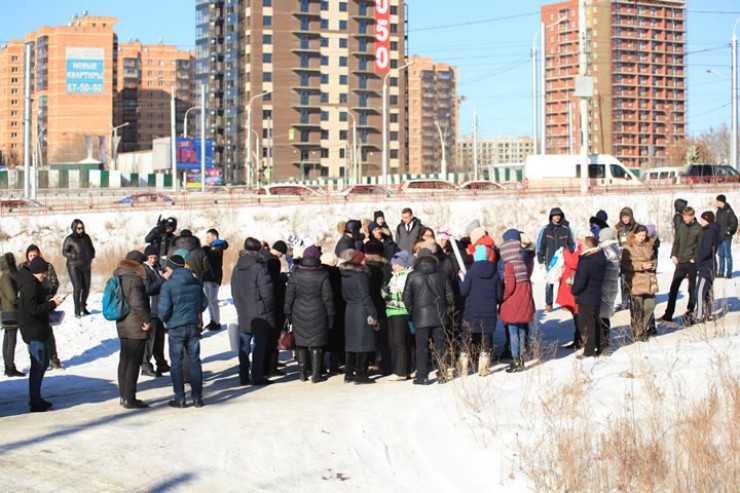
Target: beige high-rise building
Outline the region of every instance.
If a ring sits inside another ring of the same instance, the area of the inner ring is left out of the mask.
[[[614,0],[603,2],[588,0],[585,14],[587,74],[593,77],[594,91],[588,109],[589,152],[612,154],[629,167],[640,167],[663,164],[670,149],[681,145],[686,135],[687,92],[685,66],[686,0]],[[546,88],[546,153],[566,154],[573,150],[579,153],[579,103],[574,93],[576,77],[579,73],[579,25],[578,0],[571,0],[542,6],[541,22],[545,24]]]
[[[360,176],[380,175],[382,160],[382,86],[385,78],[388,84],[388,173],[397,173],[405,170],[405,71],[398,71],[405,63],[405,24],[403,0],[382,0],[378,5],[387,6],[387,43],[376,43],[376,4],[375,0],[325,1],[289,0],[249,2],[242,0],[225,1],[196,0],[196,68],[198,81],[207,84],[208,132],[214,139],[214,160],[223,167],[227,181],[248,181],[246,170],[251,160],[254,178],[259,167],[272,166],[272,181],[298,180],[305,178],[353,178],[353,128],[356,123]],[[252,158],[247,159],[247,148],[251,148]]]
[[[527,136],[505,137],[477,138],[477,156],[479,167],[490,165],[513,163],[524,163],[527,156],[533,153],[533,142],[531,137]],[[457,150],[459,168],[465,172],[472,172],[474,165],[474,140],[472,136],[464,136],[459,139]]]
[[[456,161],[458,123],[457,68],[446,63],[434,63],[431,58],[413,56],[408,59],[413,64],[409,67],[408,86],[408,137],[409,173],[438,173],[442,171],[443,149],[448,172],[459,171]]]
[[[153,138],[169,137],[171,133],[171,96],[174,88],[176,108],[176,135],[182,137],[185,113],[195,106],[194,89],[194,57],[189,51],[179,50],[176,46],[159,44],[145,45],[137,41],[119,44],[118,51],[117,93],[114,105],[114,122],[115,126],[124,125],[118,133],[122,137],[118,150],[124,152],[146,150],[151,149]],[[191,109],[188,113],[188,135],[192,136],[195,128],[195,121],[199,116],[197,111]]]

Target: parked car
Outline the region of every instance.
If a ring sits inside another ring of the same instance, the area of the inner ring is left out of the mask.
[[[136,193],[114,202],[117,204],[140,205],[152,203],[170,203],[174,202],[172,198],[160,193]]]
[[[32,199],[19,198],[17,199],[8,199],[0,200],[0,208],[5,209],[10,211],[18,209],[34,209],[39,208],[43,209],[44,205]]]
[[[460,185],[460,190],[467,190],[479,192],[492,192],[504,190],[504,187],[498,183],[489,181],[481,180],[476,181],[468,181]]]
[[[733,183],[740,182],[740,174],[732,167],[728,165],[702,164],[692,164],[688,166],[685,176],[685,182],[689,184],[706,183]]]
[[[297,184],[285,184],[281,185],[269,185],[258,189],[257,194],[259,196],[290,196],[313,197],[317,197],[323,195],[323,194],[309,187]]]
[[[403,182],[399,188],[399,193],[428,193],[451,192],[457,191],[458,187],[454,184],[440,179],[414,179]]]
[[[353,195],[376,195],[390,197],[393,193],[393,192],[381,185],[373,184],[359,184],[357,185],[349,186],[338,193],[338,195],[344,196]]]

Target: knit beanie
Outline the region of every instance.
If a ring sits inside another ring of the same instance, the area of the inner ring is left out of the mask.
[[[516,229],[509,229],[504,232],[503,237],[503,241],[516,240],[517,242],[521,242],[521,237],[519,231]]]
[[[159,256],[159,252],[158,248],[153,245],[149,245],[145,248],[144,253],[145,257],[153,256],[151,255]]]
[[[41,257],[37,255],[30,263],[29,267],[32,274],[37,274],[46,273],[48,270],[48,263]]]
[[[380,217],[382,217],[385,219],[383,211],[382,211],[379,210],[374,212],[374,221],[378,221],[376,220]]]
[[[312,258],[319,259],[321,255],[320,251],[319,250],[316,246],[309,246],[304,250],[303,254],[303,258]]]
[[[350,263],[355,264],[360,264],[364,261],[365,257],[364,253],[359,250],[354,250],[351,258]]]
[[[473,244],[477,243],[479,239],[486,235],[486,231],[481,227],[479,226],[474,229],[470,232],[470,236],[471,244]]]
[[[724,194],[720,194],[716,197],[716,201],[723,202],[721,203],[726,203],[726,197]]]
[[[186,263],[185,259],[182,256],[178,255],[172,255],[167,261],[167,266],[174,270],[178,268],[182,268],[185,267]]]
[[[411,256],[408,252],[404,251],[399,251],[393,256],[391,260],[391,264],[395,264],[407,268],[411,266],[412,262]]]
[[[711,211],[706,211],[701,214],[701,218],[706,222],[712,224],[715,220],[715,216],[713,212]]]
[[[288,248],[286,243],[282,240],[278,240],[273,244],[272,249],[279,252],[284,255],[287,254]]]
[[[146,261],[146,256],[141,252],[137,250],[132,250],[126,255],[125,259],[127,260],[134,261],[138,263],[142,263]]]
[[[373,221],[368,224],[367,229],[369,234],[373,234],[371,233],[376,229],[377,229],[381,228],[379,224],[377,222]]]
[[[602,221],[607,222],[608,218],[608,217],[607,213],[603,210],[599,210],[596,214],[595,217],[601,220]]]
[[[188,262],[190,258],[190,251],[184,248],[179,248],[173,252],[173,256],[177,255],[183,258],[185,262]]]
[[[487,251],[487,247],[484,245],[479,245],[475,247],[474,256],[474,261],[487,261],[488,259]]]
[[[336,266],[338,260],[336,255],[332,252],[327,252],[323,254],[322,254],[320,258],[320,260],[323,265],[332,266]]]

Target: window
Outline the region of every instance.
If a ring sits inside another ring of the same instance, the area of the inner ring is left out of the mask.
[[[345,157],[345,150],[344,148],[340,148],[339,151],[339,158],[344,159]]]
[[[264,15],[266,16],[263,16],[263,26],[271,26],[272,24],[272,16],[268,15]]]
[[[322,30],[329,29],[329,24],[328,19],[321,19],[320,23],[320,27]]]
[[[347,103],[348,101],[348,94],[346,93],[340,93],[339,96],[339,100],[340,104],[343,103]]]
[[[320,43],[321,47],[328,47],[329,45],[329,39],[324,37],[322,37]]]
[[[339,59],[339,65],[342,67],[346,67],[348,64],[348,60],[346,56],[340,56]]]
[[[329,78],[328,74],[323,74],[322,72],[321,76],[321,80],[320,78],[322,84],[328,84],[329,82]]]
[[[263,0],[263,6],[266,7],[271,7],[272,5],[272,0]]]
[[[340,118],[338,119],[342,122],[346,122],[348,118],[348,113],[345,111],[341,111],[339,115]]]
[[[263,63],[271,63],[272,61],[272,54],[270,53],[263,53]]]
[[[320,58],[320,62],[321,66],[326,66],[329,64],[329,60],[328,56],[323,56],[323,54]]]
[[[329,137],[329,131],[325,129],[322,129],[321,132],[321,139],[323,140],[327,140]]]
[[[263,34],[263,44],[272,44],[272,35],[268,34]]]
[[[320,118],[321,121],[328,121],[329,119],[329,115],[327,111],[321,111]]]
[[[326,0],[322,0],[320,5],[320,9],[323,11],[325,11],[329,10],[329,2]]]
[[[340,75],[339,77],[339,81],[340,85],[347,85],[348,83],[348,76],[346,75]]]
[[[340,2],[339,5],[339,11],[342,12],[347,12],[348,8],[348,6],[347,2]]]
[[[339,47],[342,48],[347,48],[348,45],[347,38],[340,38],[339,41]]]
[[[340,130],[339,133],[339,139],[342,140],[347,140],[348,137],[347,136],[348,134],[346,130]]]
[[[339,23],[339,30],[346,31],[347,29],[347,21],[345,20],[340,20]]]
[[[321,92],[320,99],[321,103],[328,103],[329,101],[329,94],[325,92]]]

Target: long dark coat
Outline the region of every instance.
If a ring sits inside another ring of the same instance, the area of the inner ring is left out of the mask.
[[[371,294],[370,278],[365,266],[349,263],[344,263],[339,268],[342,275],[342,294],[346,303],[345,324],[345,352],[370,352],[375,351],[375,334],[373,328],[368,322],[368,316],[378,321],[378,315]]]
[[[232,271],[231,290],[237,312],[239,329],[242,333],[252,333],[256,330],[268,330],[275,327],[275,317],[274,292],[272,282],[265,263],[257,253],[243,251]]]
[[[130,310],[126,317],[116,322],[118,337],[122,339],[147,339],[147,332],[142,329],[142,323],[151,323],[150,301],[144,283],[146,273],[142,264],[134,261],[123,259],[112,274],[121,278],[121,284],[124,296],[129,305]]]
[[[462,327],[465,332],[492,334],[497,322],[497,309],[502,297],[502,284],[498,274],[496,264],[486,260],[474,262],[468,271],[461,286],[461,293],[465,298]]]
[[[444,327],[449,319],[449,309],[454,306],[454,294],[450,283],[446,275],[439,267],[439,262],[437,258],[431,255],[418,257],[414,264],[414,271],[407,277],[403,295],[403,301],[415,327],[421,328],[434,327]]]
[[[308,257],[302,259],[301,263],[288,280],[284,308],[285,316],[292,320],[296,345],[302,347],[319,347],[326,346],[329,341],[329,332],[328,321],[335,316],[332,290],[328,272],[322,267],[319,259]]]

